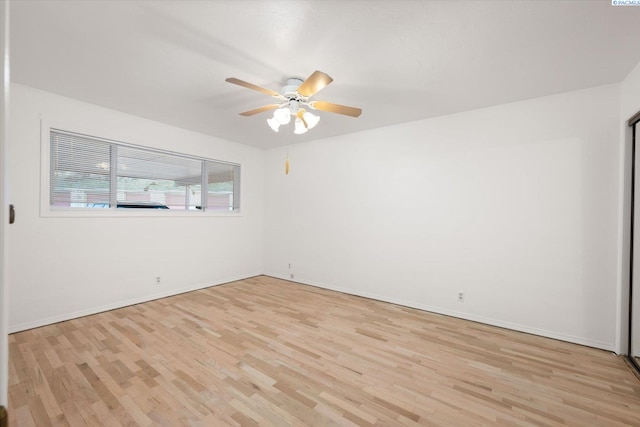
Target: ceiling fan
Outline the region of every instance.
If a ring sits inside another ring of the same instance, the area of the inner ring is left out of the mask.
[[[331,77],[322,71],[315,71],[305,80],[294,78],[289,79],[279,93],[236,78],[228,78],[224,81],[241,86],[269,95],[278,100],[277,102],[244,112],[238,113],[243,116],[250,116],[275,109],[273,117],[267,120],[268,125],[277,133],[280,126],[287,124],[291,121],[291,117],[295,118],[295,128],[294,133],[301,134],[306,132],[317,124],[320,118],[305,109],[307,108],[340,114],[353,117],[359,117],[362,111],[360,108],[345,106],[324,101],[310,100],[310,98],[333,81]]]

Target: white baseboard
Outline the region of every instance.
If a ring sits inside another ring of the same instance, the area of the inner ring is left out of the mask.
[[[9,333],[13,333],[44,326],[56,323],[86,316],[129,306],[193,291],[215,286],[262,275],[261,271],[258,273],[220,279],[212,283],[194,285],[182,288],[169,290],[139,297],[90,308],[37,320],[14,325],[9,325]]]
[[[329,290],[395,304],[430,312],[454,317],[512,330],[573,343],[610,351],[615,352],[615,344],[597,341],[553,331],[541,329],[519,324],[453,310],[414,302],[368,292],[357,291],[349,289],[325,284],[313,281],[302,279],[297,276],[294,280],[282,275],[275,273],[265,272],[264,275]]]
[[[615,352],[615,344],[597,341],[553,331],[546,330],[491,318],[414,302],[368,292],[364,292],[303,279],[296,277],[295,282],[320,288],[395,304],[490,325],[531,334]],[[256,276],[264,275],[285,280],[292,280],[281,274],[270,272],[256,272],[255,274],[251,274],[221,279],[212,283],[195,285],[183,288],[160,292],[132,299],[126,300],[51,317],[9,326],[9,333],[14,333],[98,313],[146,302],[158,299],[219,285]]]

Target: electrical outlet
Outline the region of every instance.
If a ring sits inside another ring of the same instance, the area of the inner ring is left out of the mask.
[[[290,279],[294,279],[294,275],[292,272],[290,275]]]
[[[159,285],[161,282],[161,278],[162,277],[158,276],[156,278],[156,285]]]
[[[465,298],[465,296],[464,292],[459,291],[458,293],[457,300],[459,302],[464,302]]]

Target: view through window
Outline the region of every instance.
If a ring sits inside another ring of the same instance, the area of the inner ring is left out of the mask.
[[[128,145],[55,129],[50,130],[50,206],[54,209],[160,209],[204,211],[239,211],[240,165]]]

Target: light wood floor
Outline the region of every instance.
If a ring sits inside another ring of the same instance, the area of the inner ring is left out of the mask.
[[[10,426],[136,426],[309,425],[432,425],[455,426],[494,425],[546,425],[605,426],[640,425],[640,383],[621,358],[607,352],[265,277],[249,279],[10,335]]]

